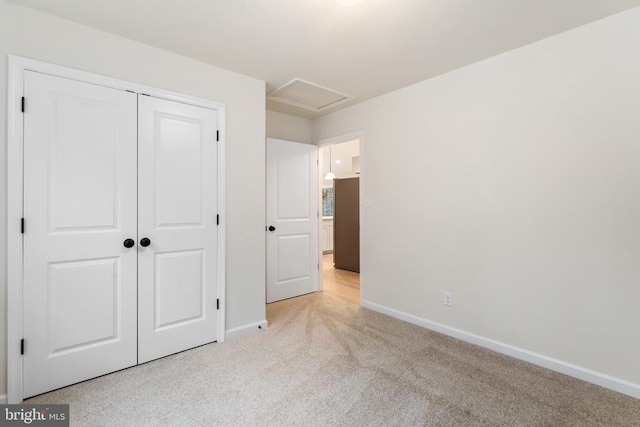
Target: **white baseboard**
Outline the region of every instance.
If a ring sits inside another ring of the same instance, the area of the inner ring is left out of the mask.
[[[225,335],[225,339],[228,340],[244,336],[263,330],[267,329],[268,325],[267,319],[262,321],[256,322],[227,330]]]
[[[7,398],[6,394],[0,394],[0,404],[7,404]]]
[[[478,335],[454,328],[380,305],[372,302],[362,300],[361,306],[422,327],[489,349],[563,374],[625,394],[640,400],[640,385],[559,360],[523,349]]]

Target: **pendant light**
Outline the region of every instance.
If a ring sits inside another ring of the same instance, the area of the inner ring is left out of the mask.
[[[329,163],[330,167],[329,173],[323,178],[326,180],[334,180],[336,177],[334,173],[333,175],[332,168],[332,148],[333,147],[329,146],[330,154],[330,159]]]

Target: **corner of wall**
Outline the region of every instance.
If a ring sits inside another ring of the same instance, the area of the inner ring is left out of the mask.
[[[640,385],[579,366],[533,352],[452,327],[390,308],[370,301],[363,300],[361,304],[363,307],[430,330],[509,356],[563,374],[636,398],[640,400]]]
[[[227,330],[225,336],[225,340],[230,340],[242,337],[266,330],[268,327],[268,322],[266,319],[260,321]]]

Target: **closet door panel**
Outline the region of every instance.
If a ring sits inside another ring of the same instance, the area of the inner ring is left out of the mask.
[[[24,153],[24,332],[25,344],[24,367],[24,396],[28,397],[134,365],[137,361],[136,248],[124,248],[123,240],[136,237],[136,169],[136,94],[39,73],[27,71],[25,76]]]
[[[139,363],[215,341],[217,328],[216,292],[217,288],[217,144],[216,140],[217,120],[216,111],[146,96],[139,96],[139,171],[138,175],[139,195],[139,243],[146,237],[151,244],[139,247]]]

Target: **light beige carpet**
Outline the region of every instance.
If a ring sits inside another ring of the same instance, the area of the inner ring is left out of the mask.
[[[70,403],[72,425],[85,426],[207,426],[226,425],[249,426],[362,426],[640,426],[640,401],[581,381],[534,366],[320,294],[313,294],[268,305],[269,329],[250,336],[202,347],[30,399],[29,403]]]

